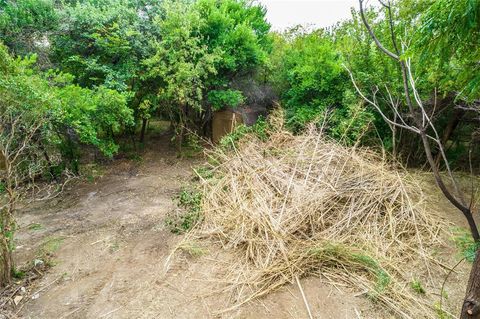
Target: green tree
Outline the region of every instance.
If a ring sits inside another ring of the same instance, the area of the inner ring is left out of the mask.
[[[0,171],[0,230],[0,286],[6,285],[10,280],[14,268],[11,253],[14,248],[13,238],[16,226],[14,216],[16,205],[21,193],[18,187],[28,185],[29,181],[40,178],[46,174],[55,174],[51,168],[67,168],[69,163],[75,163],[71,168],[77,169],[76,158],[72,154],[72,147],[77,148],[81,144],[91,144],[98,147],[106,156],[112,156],[117,148],[113,140],[113,133],[119,130],[121,126],[132,124],[132,111],[127,107],[125,95],[101,86],[91,90],[71,83],[71,76],[64,74],[51,74],[48,78],[31,68],[36,63],[35,56],[22,59],[13,59],[8,53],[6,47],[0,44],[0,153],[4,163],[4,169]]]
[[[57,34],[51,36],[52,46],[52,61],[62,71],[74,75],[74,82],[82,87],[91,89],[100,86],[126,93],[128,106],[133,110],[136,122],[143,122],[144,129],[147,120],[156,109],[158,105],[150,105],[149,109],[144,108],[147,99],[151,102],[155,100],[151,98],[158,89],[158,84],[153,81],[148,81],[144,76],[148,71],[142,61],[155,53],[154,48],[151,44],[159,35],[159,30],[153,23],[154,17],[159,16],[161,7],[157,1],[124,0],[85,0],[61,6],[58,13],[62,26]],[[128,131],[134,132],[133,128]]]
[[[59,16],[55,9],[55,0],[4,0],[0,2],[0,42],[2,42],[16,55],[23,56],[34,53],[38,55],[37,64],[45,68],[50,67],[49,56],[49,47],[48,36],[54,31],[58,29]]]
[[[342,57],[331,35],[322,30],[307,32],[301,28],[295,28],[282,35],[277,35],[275,41],[276,47],[272,62],[276,64],[273,68],[277,73],[273,79],[276,87],[281,94],[283,106],[286,110],[286,123],[294,131],[302,130],[306,124],[313,122],[321,123],[328,122],[327,130],[332,136],[354,143],[367,128],[372,119],[371,113],[364,111],[359,101],[353,94],[351,87],[347,79],[347,75],[342,65]]]
[[[217,110],[226,107],[236,107],[244,101],[243,93],[232,87],[231,83],[236,77],[252,75],[267,62],[268,53],[271,48],[268,32],[270,27],[265,20],[265,10],[261,7],[242,0],[224,0],[220,1],[200,0],[195,2],[189,1],[165,1],[161,10],[162,14],[155,19],[155,25],[160,31],[160,37],[154,42],[156,52],[153,57],[146,59],[144,63],[148,71],[146,78],[159,84],[158,95],[162,107],[167,109],[177,134],[177,146],[180,146],[186,128],[201,131],[204,125],[210,121],[213,109]]]
[[[205,82],[211,74],[216,74],[214,63],[219,58],[218,51],[209,52],[208,47],[203,43],[200,31],[203,21],[198,11],[187,1],[165,1],[163,5],[165,15],[163,19],[157,18],[155,22],[157,26],[162,32],[161,39],[155,43],[156,55],[144,61],[148,68],[148,77],[157,79],[162,82],[158,95],[160,99],[168,109],[169,116],[175,130],[177,148],[180,149],[186,129],[191,123],[192,115],[196,112],[202,112],[202,101],[204,96]]]

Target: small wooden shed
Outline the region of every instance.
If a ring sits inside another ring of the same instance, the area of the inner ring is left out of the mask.
[[[218,143],[222,137],[229,133],[233,132],[235,128],[242,124],[243,124],[243,119],[241,115],[230,109],[225,110],[217,111],[213,113],[212,130],[212,140],[214,143]]]
[[[233,109],[227,109],[214,112],[213,116],[212,125],[212,139],[214,143],[218,143],[222,137],[234,131],[236,127],[242,124],[249,126],[254,125],[260,116],[266,116],[267,112],[266,108],[258,107],[240,107]]]

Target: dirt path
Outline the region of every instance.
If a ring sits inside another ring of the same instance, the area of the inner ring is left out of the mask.
[[[286,287],[262,300],[247,305],[233,312],[217,314],[229,304],[228,296],[216,293],[222,269],[212,267],[213,261],[220,258],[222,252],[210,252],[202,257],[194,259],[185,257],[166,273],[164,265],[173,248],[179,243],[182,237],[171,233],[165,226],[166,215],[178,208],[172,199],[191,178],[191,167],[199,162],[191,159],[178,160],[168,145],[168,136],[163,136],[151,145],[140,160],[117,160],[107,168],[101,177],[92,182],[79,182],[59,198],[23,211],[19,217],[18,248],[15,255],[19,262],[31,260],[39,250],[46,249],[54,256],[54,265],[38,284],[39,294],[27,303],[19,314],[21,318],[200,318],[307,318],[305,307],[297,286]],[[333,287],[325,284],[319,279],[314,278],[301,281],[315,318],[385,318],[364,299],[342,291],[342,287]]]

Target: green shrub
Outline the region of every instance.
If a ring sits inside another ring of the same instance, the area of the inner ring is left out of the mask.
[[[212,109],[215,111],[220,110],[226,107],[237,107],[244,103],[245,99],[241,91],[236,90],[232,90],[213,90],[209,92],[207,96],[208,102],[212,104]]]
[[[453,240],[458,250],[460,251],[462,258],[465,258],[469,262],[473,263],[475,259],[476,253],[480,247],[480,243],[475,243],[469,231],[463,228],[454,228],[453,231],[454,235],[453,236]]]
[[[268,133],[269,125],[267,121],[263,118],[259,118],[256,123],[252,126],[241,125],[237,127],[234,131],[224,136],[220,141],[219,145],[222,149],[227,150],[232,148],[244,137],[249,134],[251,134],[264,141],[268,139]]]
[[[418,279],[414,279],[410,284],[410,286],[414,292],[415,291],[418,294],[422,295],[426,293],[426,292],[422,284]]]
[[[168,228],[174,233],[178,234],[183,233],[191,229],[200,221],[201,217],[200,213],[201,209],[202,193],[197,190],[193,189],[183,189],[176,198],[179,206],[185,210],[180,213],[174,216],[168,216],[165,221]]]

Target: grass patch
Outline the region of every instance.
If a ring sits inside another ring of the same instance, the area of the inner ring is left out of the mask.
[[[411,283],[410,284],[411,289],[415,292],[420,295],[424,295],[426,292],[421,282],[417,279],[413,279]]]
[[[452,317],[444,310],[442,308],[439,302],[437,302],[434,304],[434,308],[438,319],[451,319]]]
[[[143,157],[137,153],[130,153],[127,155],[127,159],[128,159],[135,162],[135,163],[140,164],[144,161]]]
[[[197,134],[190,133],[186,135],[182,144],[181,152],[179,155],[183,158],[193,158],[197,157],[202,154],[203,154],[203,147],[201,141]]]
[[[335,263],[343,266],[347,269],[364,271],[374,278],[375,285],[374,290],[368,293],[368,297],[375,300],[379,294],[383,293],[391,283],[391,277],[380,265],[378,261],[364,252],[360,252],[355,249],[335,244],[327,243],[322,247],[318,246],[310,250],[310,254],[312,254],[321,261]]]
[[[473,263],[477,251],[480,247],[480,243],[475,243],[469,231],[464,228],[457,227],[453,229],[453,240],[462,258],[465,258],[468,262]]]
[[[198,243],[194,242],[183,242],[178,248],[185,253],[192,257],[199,257],[206,254],[208,251],[207,249],[199,245]]]
[[[39,249],[39,257],[42,257],[46,259],[48,259],[44,257],[51,257],[61,246],[65,238],[61,237],[48,237],[41,245]]]
[[[240,125],[232,132],[226,135],[220,140],[219,145],[222,149],[227,150],[233,149],[239,141],[243,138],[248,134],[252,134],[259,138],[261,141],[265,141],[268,139],[269,133],[268,135],[269,123],[265,119],[259,118],[255,124],[251,126]]]
[[[182,212],[173,216],[167,216],[165,221],[166,225],[172,233],[180,234],[192,229],[195,224],[200,221],[200,214],[202,197],[202,193],[195,189],[183,189],[175,199],[178,203],[179,207],[183,208]]]
[[[210,179],[214,177],[214,171],[210,168],[204,166],[200,166],[193,169],[197,176],[196,175],[196,180],[199,180],[200,178],[204,180],[206,180]]]
[[[28,224],[28,229],[32,231],[38,231],[43,229],[44,228],[42,224],[38,223],[33,223],[29,225]]]
[[[118,242],[114,242],[109,245],[109,250],[112,254],[113,253],[119,250],[120,248],[120,244]]]
[[[26,275],[26,272],[22,270],[15,268],[12,270],[12,274],[13,278],[18,279],[24,279]]]
[[[89,183],[94,183],[96,180],[104,175],[104,170],[100,165],[94,164],[90,164],[88,165],[82,165],[80,174],[81,173]]]

